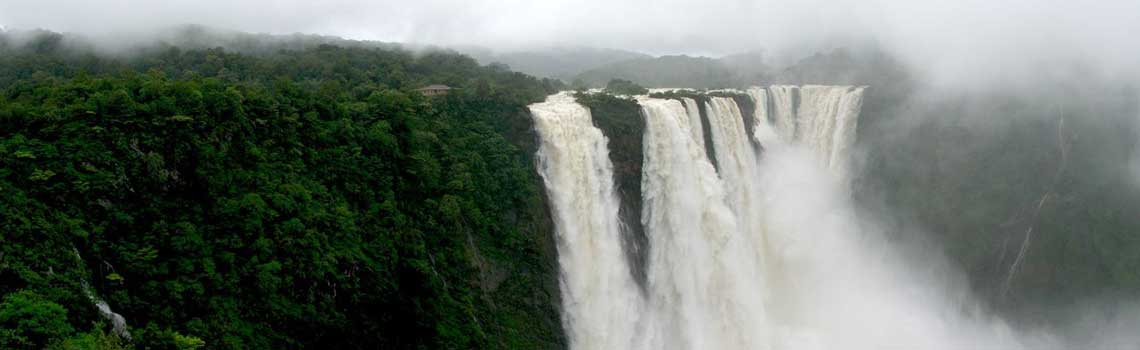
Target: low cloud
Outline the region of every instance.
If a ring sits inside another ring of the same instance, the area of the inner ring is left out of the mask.
[[[1079,2],[1016,0],[998,2],[978,0],[950,2],[894,0],[784,1],[715,0],[699,2],[675,0],[642,0],[624,1],[584,0],[467,2],[450,0],[398,1],[331,0],[327,1],[275,0],[234,1],[44,0],[9,0],[0,4],[0,24],[13,28],[41,28],[85,34],[144,33],[162,27],[191,23],[252,32],[279,33],[309,32],[362,39],[447,45],[478,45],[504,50],[557,46],[593,46],[629,49],[656,54],[697,54],[720,55],[759,49],[792,57],[833,47],[874,43],[919,69],[923,79],[937,85],[998,84],[1034,80],[1041,74],[1041,68],[1084,63],[1103,74],[1136,78],[1140,47],[1132,36],[1140,27],[1134,16],[1140,12],[1140,1]]]

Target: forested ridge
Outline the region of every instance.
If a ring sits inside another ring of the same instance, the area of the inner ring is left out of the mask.
[[[117,349],[457,348],[561,348],[564,341],[558,315],[557,269],[541,182],[532,168],[533,138],[525,106],[558,89],[561,83],[537,79],[449,52],[414,53],[391,48],[346,47],[331,45],[252,52],[157,45],[131,55],[109,56],[67,46],[61,34],[40,31],[25,41],[0,32],[0,316],[0,348]],[[130,340],[116,336],[90,297],[104,300],[127,321]],[[448,84],[456,89],[446,96],[424,97],[413,89],[428,84]]]

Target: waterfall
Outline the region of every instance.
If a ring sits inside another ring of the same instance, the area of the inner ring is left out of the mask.
[[[843,180],[863,95],[863,87],[835,86],[772,86],[703,96],[703,107],[693,99],[635,98],[644,119],[642,179],[642,223],[649,243],[644,291],[634,283],[622,246],[612,168],[603,134],[591,125],[590,112],[563,92],[531,107],[540,140],[538,169],[545,181],[557,227],[559,260],[562,270],[563,319],[572,350],[823,349],[1025,349],[1024,343],[1002,321],[984,316],[967,295],[933,277],[947,272],[931,268],[915,274],[871,221],[858,215]],[[749,136],[738,104],[724,93],[748,93],[756,104],[753,134]]]
[[[757,155],[745,130],[744,119],[735,101],[727,97],[711,97],[706,107],[712,131],[714,152],[719,165],[720,177],[724,181],[728,194],[728,204],[735,216],[742,233],[750,238],[755,251],[755,259],[762,263],[765,256],[763,250],[767,243],[763,227],[760,192],[758,178]]]
[[[704,133],[701,121],[699,106],[697,102],[693,99],[687,97],[682,99],[690,127],[692,136],[702,150],[706,148],[704,137]]]
[[[779,138],[787,142],[795,140],[796,130],[797,125],[796,120],[796,104],[798,97],[799,87],[795,86],[770,86],[767,90],[771,97],[765,101],[771,104],[770,122]]]
[[[607,140],[593,124],[589,111],[574,101],[567,92],[549,97],[545,102],[531,105],[535,128],[541,140],[537,155],[537,165],[546,187],[556,228],[558,258],[561,269],[560,279],[563,319],[571,349],[632,349],[638,319],[643,313],[641,299],[622,248],[618,214],[619,204],[613,181],[613,167],[608,155]]]
[[[800,102],[797,111],[797,127],[796,142],[813,148],[825,166],[834,171],[840,171],[844,168],[848,152],[855,140],[855,125],[862,102],[863,87],[829,86],[808,85],[800,88]]]
[[[802,87],[794,86],[772,86],[767,89],[755,87],[747,91],[756,103],[757,125],[754,138],[766,147],[780,143],[794,143],[814,149],[814,154],[824,166],[837,173],[841,173],[845,171],[850,149],[854,145],[857,120],[862,104],[865,87],[858,86],[831,86],[807,85]],[[762,120],[768,120],[766,125],[760,125]]]
[[[131,335],[128,329],[125,318],[120,314],[113,311],[108,303],[98,297],[85,279],[80,281],[82,291],[88,299],[96,308],[100,315],[110,322],[112,326],[112,334],[127,340],[132,340]],[[72,245],[72,255],[79,264],[83,264],[83,260],[76,247]]]
[[[768,338],[762,294],[764,278],[754,260],[756,253],[726,202],[726,190],[693,133],[692,115],[676,100],[642,99],[640,103],[646,120],[643,183],[644,196],[643,221],[650,240],[649,283],[649,303],[655,328],[648,343],[650,349],[766,349]]]
[[[779,137],[775,128],[773,120],[770,114],[768,91],[760,87],[752,87],[747,90],[747,94],[751,97],[754,103],[754,122],[753,129],[755,134],[751,135],[755,141],[765,147],[769,147],[778,141]]]
[[[94,296],[89,287],[84,282],[83,286],[88,297],[95,305],[99,313],[112,324],[112,333],[119,337],[128,340],[132,340],[131,335],[127,328],[126,322],[125,318],[121,315],[112,311],[111,307],[104,301]]]

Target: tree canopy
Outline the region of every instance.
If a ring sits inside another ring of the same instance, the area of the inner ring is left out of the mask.
[[[605,90],[608,94],[627,95],[639,95],[648,93],[647,89],[630,81],[621,79],[612,79],[607,84]]]
[[[559,83],[478,64],[470,58],[442,51],[417,55],[397,49],[324,45],[298,50],[246,53],[220,49],[157,47],[129,57],[107,56],[59,45],[60,34],[46,33],[20,44],[0,34],[0,202],[0,296],[0,346],[7,348],[90,348],[269,349],[292,348],[558,348],[563,342],[557,311],[556,267],[540,181],[530,165],[534,142],[525,106],[560,87]],[[103,299],[127,320],[133,341],[115,339],[88,294]],[[461,88],[447,96],[428,99],[413,90],[433,82]]]

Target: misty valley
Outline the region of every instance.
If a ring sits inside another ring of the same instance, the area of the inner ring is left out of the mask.
[[[119,35],[0,26],[0,349],[332,349],[807,350],[824,349],[1039,350],[1140,348],[1140,107],[1140,75],[1103,55],[1084,60],[1045,55],[1013,65],[996,56],[944,48],[954,60],[928,59],[931,53],[884,38],[764,47],[738,36],[685,51],[669,38],[652,48],[618,46],[566,34],[564,44],[526,45],[420,40],[389,42],[359,36],[244,32],[203,25],[183,25]],[[0,23],[23,23],[2,13],[32,6],[0,5]],[[414,33],[461,29],[408,25]],[[621,32],[637,43],[641,32]]]

